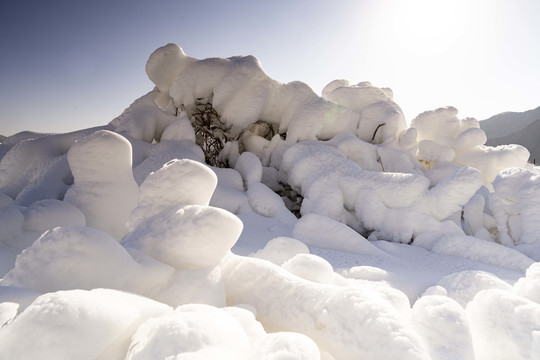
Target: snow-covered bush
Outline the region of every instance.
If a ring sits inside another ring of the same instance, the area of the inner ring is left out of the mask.
[[[0,156],[0,359],[89,359],[224,358],[252,360],[267,359],[473,359],[538,358],[538,303],[540,247],[540,170],[526,162],[529,152],[521,146],[485,147],[486,137],[475,119],[458,119],[456,108],[448,107],[423,112],[408,126],[391,90],[363,82],[353,86],[343,79],[329,83],[320,97],[301,81],[282,84],[270,78],[253,55],[199,60],[186,55],[178,45],[168,44],[151,54],[145,70],[156,88],[136,101],[106,126],[65,134],[25,133],[1,140]]]

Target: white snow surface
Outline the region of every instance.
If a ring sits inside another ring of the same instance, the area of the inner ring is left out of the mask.
[[[320,97],[301,81],[283,84],[270,78],[253,55],[199,60],[188,56],[177,44],[167,44],[151,54],[145,70],[156,87],[105,126],[64,134],[23,133],[6,139],[0,148],[0,360],[25,359],[177,359],[304,360],[391,359],[540,359],[540,170],[527,162],[528,151],[519,145],[485,147],[486,137],[475,119],[459,119],[457,108],[447,107],[423,112],[408,125],[390,90],[364,82],[353,85],[342,79],[327,84]],[[200,142],[204,134],[194,123],[194,108],[211,105],[222,122],[203,126],[224,145],[219,158],[229,169],[205,165],[205,145]]]

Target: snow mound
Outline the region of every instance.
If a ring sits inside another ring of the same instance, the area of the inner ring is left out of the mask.
[[[313,360],[321,359],[321,354],[315,342],[308,337],[298,333],[279,332],[277,333],[268,334],[264,337],[263,337],[254,344],[254,349],[252,352],[252,358],[256,359],[273,360],[286,359]]]
[[[3,234],[1,235],[3,239],[7,239],[21,233],[24,222],[24,216],[20,210],[13,204],[10,205],[0,208],[0,226],[1,224]]]
[[[155,139],[160,140],[163,133],[177,118],[168,112],[162,110],[156,105],[155,101],[159,99],[159,91],[154,90],[138,99],[132,104],[119,116],[111,121],[109,124],[116,132],[126,137],[138,139],[150,143]]]
[[[443,278],[439,281],[438,285],[445,288],[448,296],[458,302],[464,308],[481,290],[497,289],[509,291],[513,288],[511,286],[494,275],[483,271],[469,270],[454,273]]]
[[[131,230],[135,229],[141,222],[156,215],[166,209],[177,206],[192,205],[208,205],[215,189],[217,185],[217,175],[205,165],[195,161],[187,159],[182,160],[172,160],[165,164],[161,169],[148,175],[140,187],[137,207],[131,213],[129,217],[128,228]]]
[[[388,139],[398,139],[399,135],[405,130],[406,126],[405,119],[401,110],[397,104],[392,100],[392,96],[388,96],[388,91],[373,86],[368,82],[363,82],[356,85],[349,85],[347,81],[340,80],[336,80],[327,85],[322,91],[323,97],[327,99],[348,107],[355,113],[359,114],[359,120],[356,133],[361,140],[373,142],[382,143]]]
[[[157,49],[150,55],[146,65],[146,72],[149,78],[158,88],[162,92],[167,92],[172,84],[172,81],[181,70],[188,64],[194,61],[194,59],[187,56],[181,47],[173,43],[170,43]]]
[[[132,148],[130,143],[123,137],[113,132],[105,130],[100,130],[77,141],[68,152],[68,161],[74,177],[74,184],[70,187],[65,196],[64,201],[72,204],[79,208],[86,216],[87,225],[100,229],[119,239],[127,234],[126,223],[130,212],[135,208],[138,194],[138,187],[133,177],[132,166]]]
[[[366,254],[375,254],[380,253],[377,248],[367,241],[364,237],[342,223],[320,215],[311,213],[303,216],[296,224],[294,230],[294,237],[309,245],[320,247],[328,247],[334,249],[359,253]]]
[[[531,244],[539,241],[540,201],[540,175],[532,171],[521,168],[508,168],[498,174],[493,181],[494,192],[489,195],[489,200],[497,225],[501,242],[510,245],[516,245],[520,243]]]
[[[465,310],[453,300],[447,297],[434,295],[430,296],[424,296],[415,302],[412,312],[413,324],[426,343],[431,359],[475,359],[473,347],[473,343],[469,324]],[[450,338],[448,334],[454,334]]]
[[[107,289],[99,289],[91,291],[76,290],[51,293],[40,296],[11,323],[0,332],[0,346],[3,358],[20,359],[26,358],[53,359],[94,359],[98,357],[112,359],[123,357],[128,348],[130,337],[143,321],[170,311],[168,306],[142,297]]]
[[[143,222],[123,240],[124,246],[142,251],[159,261],[178,269],[190,269],[212,267],[218,265],[223,257],[231,248],[239,237],[243,227],[242,222],[234,215],[222,209],[208,206],[194,205],[189,205],[184,207],[174,208]]]
[[[309,254],[309,250],[305,243],[293,238],[279,237],[271,240],[265,245],[265,247],[250,255],[252,257],[263,259],[267,260],[277,265],[282,265],[283,263],[299,254]]]
[[[510,358],[533,359],[538,357],[540,346],[540,341],[537,335],[540,330],[540,305],[529,300],[505,291],[495,289],[481,291],[466,308],[470,321],[471,331],[475,348],[476,359],[506,359]]]
[[[262,260],[245,258],[229,255],[222,268],[228,304],[248,304],[256,307],[258,319],[268,331],[291,331],[305,334],[315,341],[321,350],[328,352],[336,359],[356,359],[360,357],[376,357],[380,359],[394,359],[406,352],[411,359],[429,359],[419,339],[403,316],[383,294],[370,289],[362,288],[338,287],[320,284],[298,278],[282,268]],[[276,303],[272,297],[267,294],[289,294],[282,297],[280,303]],[[387,337],[383,349],[377,341],[382,336]]]
[[[73,180],[66,158],[66,154],[74,142],[105,127],[87,129],[64,134],[51,134],[28,138],[14,143],[0,161],[0,186],[1,192],[14,199],[17,204],[27,206],[35,201],[49,198],[62,199],[66,191]]]
[[[59,290],[78,289],[91,289],[101,287],[117,289],[127,289],[131,281],[131,277],[139,272],[139,266],[119,243],[109,235],[91,227],[72,226],[57,228],[44,234],[18,256],[14,267],[2,280],[2,285],[20,287],[45,293]]]
[[[526,271],[526,276],[520,279],[515,283],[514,288],[515,293],[530,300],[540,304],[540,263],[533,263]]]
[[[452,235],[448,235],[438,239],[430,249],[432,252],[452,256],[458,256],[507,268],[524,271],[534,262],[533,260],[514,249],[503,247],[495,243],[477,238],[468,236]]]
[[[45,199],[32,203],[24,212],[24,219],[23,228],[26,230],[41,233],[49,229],[61,226],[68,226],[73,225],[86,226],[86,217],[78,208],[68,203],[54,199]]]
[[[147,360],[171,358],[178,358],[209,359],[213,358],[226,359],[244,359],[250,348],[247,336],[240,325],[233,317],[222,310],[206,305],[197,305],[186,305],[176,308],[173,314],[166,314],[165,316],[151,319],[142,324],[132,338],[132,343],[125,359],[136,360]]]
[[[332,284],[334,277],[334,269],[330,263],[318,256],[310,254],[298,254],[284,263],[282,267],[291,273],[295,275],[314,282]]]

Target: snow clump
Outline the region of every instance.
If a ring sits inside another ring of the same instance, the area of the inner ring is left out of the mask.
[[[64,200],[76,206],[85,214],[87,225],[100,229],[119,239],[127,234],[126,224],[129,214],[135,207],[138,194],[138,187],[133,177],[132,168],[132,148],[130,143],[123,137],[113,132],[105,130],[100,130],[76,142],[68,152],[68,160],[74,179],[74,184],[66,193]]]

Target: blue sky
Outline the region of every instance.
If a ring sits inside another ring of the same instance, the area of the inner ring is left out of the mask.
[[[106,124],[153,87],[144,70],[147,58],[153,50],[170,42],[178,43],[189,56],[200,58],[255,54],[270,77],[283,82],[295,80],[304,81],[319,93],[326,84],[334,79],[343,78],[351,82],[370,81],[376,86],[393,88],[395,101],[403,108],[408,122],[420,112],[451,104],[460,110],[460,116],[482,119],[503,111],[523,111],[540,106],[540,26],[537,17],[540,12],[540,0],[346,0],[252,1],[165,0],[145,1],[3,0],[0,14],[0,134],[9,135],[19,131],[62,132]]]

